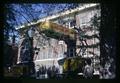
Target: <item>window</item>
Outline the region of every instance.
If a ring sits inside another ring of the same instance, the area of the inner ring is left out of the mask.
[[[69,51],[68,57],[74,57],[75,55],[75,49],[73,48],[69,48],[68,53]]]
[[[76,21],[74,20],[70,22],[70,27],[72,27],[76,25]]]

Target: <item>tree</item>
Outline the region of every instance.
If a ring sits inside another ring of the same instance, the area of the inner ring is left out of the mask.
[[[72,7],[73,4],[6,4],[5,7],[5,21],[6,19],[5,24],[4,35],[5,39],[4,42],[8,42],[8,40],[11,36],[12,33],[12,39],[14,44],[15,42],[16,37],[19,37],[20,34],[19,33],[16,29],[16,27],[20,26],[21,25],[25,25],[27,27],[28,23],[39,21],[37,20],[43,17],[47,16],[51,14],[54,14],[65,10],[62,10],[66,7],[67,10],[68,8]],[[9,48],[8,51],[4,50],[4,53],[8,53],[3,56],[5,56],[4,58],[5,64],[9,63],[10,61],[11,60],[7,61],[7,57],[10,57],[8,56],[13,57],[8,54],[10,50],[11,51]],[[24,31],[25,36],[27,36],[26,32],[27,34],[27,32],[30,28],[29,27],[27,28],[25,28],[25,33]],[[28,37],[26,37],[25,37],[27,41],[26,43],[30,41]],[[4,48],[8,48],[5,44],[4,47]],[[30,49],[28,49],[29,51],[30,53]],[[29,44],[28,47],[30,47]]]
[[[4,7],[5,9],[4,14],[5,12],[5,16],[4,16],[6,21],[5,22],[4,29],[4,33],[5,41],[8,40],[8,39],[10,35],[10,31],[11,31],[13,32],[14,28],[13,23],[14,25],[15,19],[14,12],[12,11],[13,7],[10,5],[6,4]]]
[[[15,43],[15,38],[18,36],[15,36],[15,32],[16,32],[14,25],[18,24],[17,23],[15,18],[15,14],[13,10],[13,6],[9,4],[5,4],[4,6],[5,10],[4,12],[5,16],[4,15],[5,20],[4,27],[4,43],[3,48],[7,50],[5,50],[3,51],[4,55],[4,66],[11,66],[12,64],[13,59],[12,59],[14,54],[13,51],[14,50],[11,45],[7,44],[11,42]],[[11,37],[12,39],[12,41],[8,39]]]
[[[108,59],[108,57],[114,58],[115,61],[116,58],[116,54],[115,56],[116,52],[116,34],[115,36],[116,30],[116,20],[115,22],[116,17],[114,16],[116,16],[115,7],[113,6],[110,5],[112,4],[103,4],[102,7],[103,8],[102,13],[102,19],[100,31],[101,45],[100,43],[101,58],[101,62],[104,61],[106,62]]]

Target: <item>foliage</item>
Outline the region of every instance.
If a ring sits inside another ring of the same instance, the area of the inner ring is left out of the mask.
[[[94,30],[99,30],[100,28],[100,23],[101,17],[99,15],[98,17],[96,13],[91,19],[92,24],[90,25],[92,26]]]
[[[51,29],[46,29],[48,30],[44,30],[43,33],[45,33],[46,36],[58,39],[64,34],[57,32],[55,32],[55,31]]]
[[[79,72],[82,68],[84,66],[84,62],[85,60],[84,59],[79,57],[74,57],[76,58],[66,59],[63,65],[63,70],[64,72],[68,72],[69,71],[68,68],[69,65],[68,60],[70,60],[70,71],[77,72]]]
[[[68,71],[68,60],[65,60],[65,61],[63,65],[63,71],[66,72]]]
[[[78,61],[74,59],[71,59],[71,64],[70,62],[71,70],[72,71],[73,71],[77,70],[78,66]]]
[[[14,26],[16,23],[15,14],[13,10],[13,7],[10,5],[6,4],[7,5],[4,5],[5,12],[4,10],[5,15],[4,18],[5,18],[4,29],[4,38],[6,39],[3,39],[7,42],[9,38],[10,34],[11,31],[14,35],[15,28],[14,27]]]
[[[13,54],[12,56],[13,49],[12,51],[12,46],[5,44],[4,43],[4,48],[7,49],[3,51],[4,55],[3,58],[3,62],[4,66],[11,66],[12,64]],[[6,59],[7,59],[7,60],[6,61]]]
[[[101,48],[101,63],[102,61],[105,62],[108,60],[108,57],[116,59],[116,19],[115,21],[116,17],[116,12],[113,12],[114,9],[116,11],[113,5],[111,4],[107,5],[109,4],[104,4],[102,5],[103,7],[102,13],[103,11],[102,18],[102,22],[100,31],[101,43],[100,50]]]

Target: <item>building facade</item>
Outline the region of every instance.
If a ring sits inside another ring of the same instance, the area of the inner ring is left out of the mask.
[[[37,72],[38,67],[42,65],[46,66],[47,67],[54,65],[60,68],[62,73],[62,66],[58,64],[58,60],[63,58],[66,57],[70,57],[65,55],[67,51],[68,53],[68,55],[70,54],[69,52],[73,50],[75,50],[75,54],[72,55],[75,56],[77,55],[85,58],[89,57],[92,58],[93,63],[95,63],[92,65],[98,65],[99,63],[100,50],[100,46],[99,45],[100,41],[99,39],[94,37],[95,35],[99,35],[99,30],[96,30],[90,27],[95,27],[90,25],[92,24],[91,19],[91,17],[92,19],[95,15],[100,16],[100,4],[84,4],[84,5],[77,7],[78,8],[68,10],[55,15],[49,16],[27,25],[27,26],[31,26],[40,23],[38,22],[43,22],[47,20],[48,20],[59,25],[61,25],[69,28],[70,29],[74,29],[76,28],[77,35],[76,36],[76,45],[75,49],[70,50],[68,51],[67,46],[67,44],[63,41],[61,37],[58,39],[51,38],[44,35],[45,34],[40,34],[38,30],[34,28],[35,35],[34,33],[33,37],[33,41],[34,55],[34,59],[33,59],[35,64],[36,70]],[[23,41],[27,41],[28,36],[21,36],[19,48],[18,59],[18,63],[25,62],[28,60],[29,60],[29,54],[25,54],[25,53],[29,53],[25,51],[29,51],[29,42],[27,43]],[[26,59],[22,58],[26,55]],[[24,28],[24,26],[21,26],[21,28]],[[80,35],[82,34],[83,36]]]

